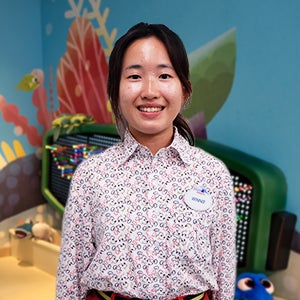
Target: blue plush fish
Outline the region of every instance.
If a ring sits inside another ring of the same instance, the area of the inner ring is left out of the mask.
[[[247,273],[241,273],[237,278],[236,285],[235,296],[234,300],[273,300],[274,285],[268,278],[265,274]]]
[[[23,223],[15,228],[15,234],[17,238],[21,239],[25,238],[29,238],[32,237],[32,232],[33,222],[30,220],[25,223]]]

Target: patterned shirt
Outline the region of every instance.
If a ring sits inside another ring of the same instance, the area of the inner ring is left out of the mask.
[[[145,299],[166,300],[185,295],[196,294],[209,289],[213,291],[213,299],[226,300],[233,300],[236,269],[235,242],[236,220],[233,189],[230,173],[222,162],[198,147],[193,147],[175,130],[174,138],[171,145],[161,149],[154,155],[145,147],[141,145],[127,131],[123,141],[109,148],[105,152],[91,157],[79,165],[73,177],[63,219],[63,233],[57,280],[57,299],[84,299],[88,290],[93,289],[116,292],[126,296]]]

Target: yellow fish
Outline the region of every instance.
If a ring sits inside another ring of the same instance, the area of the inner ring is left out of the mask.
[[[38,87],[40,83],[38,78],[36,75],[29,73],[31,74],[26,74],[21,80],[16,88],[16,90],[28,91],[32,91]]]

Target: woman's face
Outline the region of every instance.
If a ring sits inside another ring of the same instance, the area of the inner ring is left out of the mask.
[[[164,44],[155,37],[148,37],[137,40],[126,50],[123,61],[120,83],[119,96],[119,105],[123,116],[126,120],[130,131],[135,138],[141,143],[152,137],[157,137],[167,144],[161,146],[167,146],[171,141],[173,134],[173,121],[181,109],[187,96],[177,75],[173,67]]]

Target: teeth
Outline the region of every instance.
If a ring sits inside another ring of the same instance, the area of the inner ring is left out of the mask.
[[[162,110],[162,108],[160,107],[140,107],[140,109],[139,107],[140,111],[145,112],[157,112]]]

